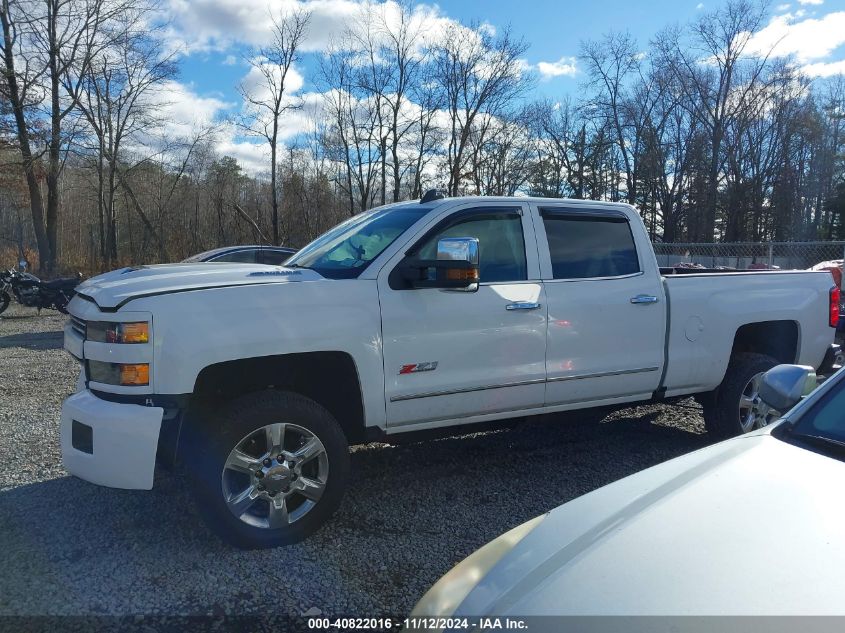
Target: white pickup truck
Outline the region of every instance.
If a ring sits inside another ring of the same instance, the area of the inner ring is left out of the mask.
[[[557,198],[430,198],[391,205],[357,215],[318,238],[281,266],[226,264],[178,264],[123,268],[92,279],[78,287],[65,331],[65,348],[83,364],[77,392],[64,402],[61,423],[62,460],[70,473],[108,487],[151,489],[156,462],[179,463],[194,480],[201,512],[214,530],[233,543],[251,548],[297,542],[319,527],[339,505],[349,473],[348,444],[389,439],[401,434],[567,410],[596,408],[695,395],[704,406],[707,430],[717,436],[735,435],[767,424],[770,418],[757,407],[758,376],[776,364],[831,365],[839,295],[829,272],[695,272],[660,270],[638,212],[627,205]]]

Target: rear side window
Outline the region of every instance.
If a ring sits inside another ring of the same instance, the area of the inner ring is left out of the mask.
[[[640,269],[632,233],[627,219],[623,216],[590,214],[584,213],[541,210],[549,246],[554,279],[578,279],[621,276],[637,273]]]

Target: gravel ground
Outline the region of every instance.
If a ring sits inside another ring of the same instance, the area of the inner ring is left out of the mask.
[[[239,551],[222,544],[200,521],[183,480],[167,473],[159,474],[153,491],[125,491],[98,487],[67,475],[61,464],[58,434],[60,402],[73,391],[78,366],[61,348],[64,317],[48,310],[41,315],[15,304],[0,319],[0,615],[291,615],[312,614],[374,616],[405,615],[429,586],[458,561],[495,536],[551,508],[612,481],[708,444],[699,409],[691,400],[678,407],[651,405],[625,409],[598,424],[546,417],[530,420],[513,429],[399,446],[371,445],[352,449],[353,476],[341,509],[331,522],[306,542],[277,550]]]

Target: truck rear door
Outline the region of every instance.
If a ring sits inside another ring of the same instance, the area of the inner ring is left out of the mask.
[[[575,403],[636,400],[649,397],[659,385],[664,359],[666,309],[661,279],[642,223],[628,215],[621,207],[543,203],[532,205],[532,215],[537,231],[541,271],[548,308],[545,405],[551,407]]]

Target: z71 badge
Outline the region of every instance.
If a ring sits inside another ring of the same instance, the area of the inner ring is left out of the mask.
[[[439,362],[435,361],[430,362],[424,362],[404,365],[400,368],[399,375],[431,371],[435,370]]]

